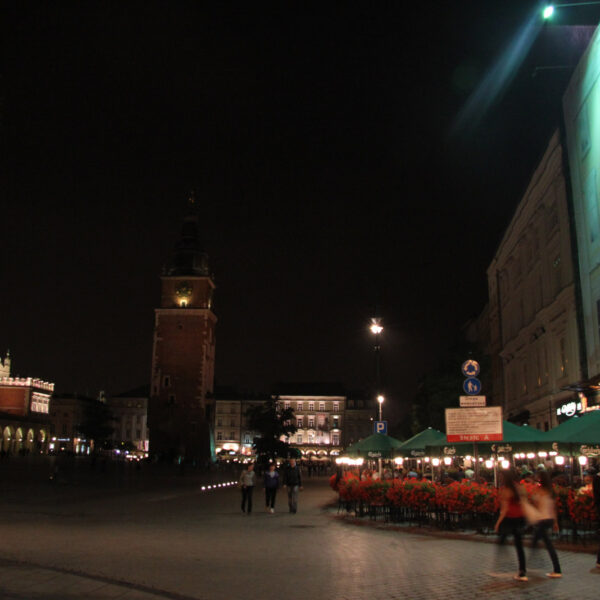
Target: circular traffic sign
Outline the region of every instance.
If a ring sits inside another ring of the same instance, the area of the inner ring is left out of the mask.
[[[461,370],[464,376],[468,378],[475,377],[480,373],[480,366],[478,362],[474,360],[470,359],[462,364]]]
[[[463,384],[463,389],[467,395],[477,395],[481,390],[482,385],[480,380],[474,377],[470,377],[465,380]]]

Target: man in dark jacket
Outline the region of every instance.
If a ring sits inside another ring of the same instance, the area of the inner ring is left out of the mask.
[[[290,513],[297,513],[298,494],[299,490],[303,489],[302,487],[300,467],[296,463],[296,459],[290,459],[288,467],[284,473],[283,486],[287,488],[289,509]]]
[[[590,469],[590,474],[593,476],[592,481],[592,488],[598,523],[599,528],[600,526],[600,473],[596,468]],[[600,570],[600,547],[597,554],[596,568]]]

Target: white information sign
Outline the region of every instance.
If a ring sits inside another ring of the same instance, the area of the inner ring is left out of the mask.
[[[466,408],[448,408],[445,410],[446,426],[447,442],[455,442],[502,441],[503,437],[502,416],[502,407],[492,406],[494,407]]]
[[[460,396],[460,408],[481,407],[486,407],[486,396],[482,395],[475,395],[473,396]]]

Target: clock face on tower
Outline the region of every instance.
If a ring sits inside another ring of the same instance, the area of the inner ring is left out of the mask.
[[[184,297],[189,298],[191,295],[192,291],[192,287],[190,283],[186,281],[183,281],[177,286],[176,291],[176,295],[181,298]]]

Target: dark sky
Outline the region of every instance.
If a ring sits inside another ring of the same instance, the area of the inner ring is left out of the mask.
[[[466,320],[479,313],[487,299],[486,270],[502,233],[556,124],[569,69],[545,69],[532,76],[536,66],[574,65],[591,30],[573,25],[599,22],[600,8],[574,9],[561,20],[532,34],[534,41],[523,62],[486,112],[468,114],[455,126],[461,109],[526,21],[537,2],[445,1],[411,3],[214,3],[190,2],[77,4],[4,2],[2,95],[0,111],[2,146],[2,230],[0,352],[10,347],[15,375],[39,377],[56,382],[58,390],[96,394],[100,389],[116,393],[149,381],[154,307],[159,302],[160,271],[178,237],[188,191],[193,188],[201,201],[205,242],[217,285],[217,378],[219,383],[266,391],[276,381],[338,380],[350,388],[369,386],[373,377],[373,356],[367,324],[378,304],[385,328],[382,344],[383,376],[391,408],[411,400],[419,376],[433,364]]]

